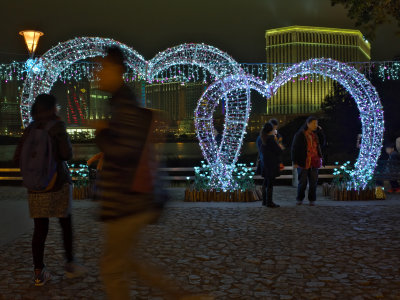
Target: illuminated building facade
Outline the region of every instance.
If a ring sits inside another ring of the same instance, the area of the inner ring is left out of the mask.
[[[88,119],[92,121],[99,120],[103,120],[108,118],[109,116],[109,100],[110,94],[102,91],[98,89],[98,83],[93,81],[92,80],[90,84],[89,101],[89,114]]]
[[[146,107],[163,111],[165,111],[168,119],[173,127],[180,133],[187,133],[194,132],[193,119],[194,113],[198,100],[206,89],[206,85],[203,83],[186,83],[172,82],[170,83],[150,84],[146,85],[145,90]],[[188,126],[189,122],[192,126]]]
[[[23,132],[21,118],[19,97],[18,96],[21,91],[22,85],[21,81],[13,80],[7,82],[1,81],[0,84],[0,135],[19,135]]]
[[[370,53],[371,47],[368,41],[365,40],[361,32],[357,30],[340,29],[319,27],[301,26],[292,26],[268,30],[265,32],[266,43],[266,57],[267,63],[277,64],[291,64],[314,58],[331,58],[343,62],[364,62],[370,60]],[[277,94],[271,98],[267,105],[267,115],[311,114],[321,109],[321,104],[327,95],[332,91],[333,85],[333,81],[329,78],[324,78],[317,76],[306,76],[303,78],[293,78],[293,81],[281,87]],[[269,75],[269,82],[274,78],[274,73],[272,70]]]

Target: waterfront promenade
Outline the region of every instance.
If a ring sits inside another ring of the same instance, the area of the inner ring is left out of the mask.
[[[172,199],[158,224],[148,226],[142,237],[140,255],[160,266],[183,287],[192,292],[212,295],[218,299],[400,299],[400,194],[390,196],[383,201],[335,202],[322,196],[319,187],[317,207],[295,205],[295,188],[279,186],[274,190],[274,197],[281,208],[271,209],[261,207],[260,202],[250,203],[184,203],[182,189],[170,189]],[[53,274],[53,279],[43,287],[34,287],[32,283],[32,264],[30,243],[32,232],[32,222],[29,218],[25,192],[23,188],[1,186],[0,194],[0,299],[105,299],[99,277],[98,260],[101,252],[102,226],[95,218],[97,203],[87,200],[74,200],[75,247],[78,260],[90,269],[88,276],[82,279],[65,279],[63,272],[63,254],[60,229],[57,220],[51,220],[45,255],[48,268]],[[163,299],[159,292],[132,278],[132,299]]]

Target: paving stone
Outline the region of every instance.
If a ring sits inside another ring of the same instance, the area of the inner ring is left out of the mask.
[[[274,191],[275,202],[282,204],[279,209],[272,210],[261,208],[259,203],[236,204],[232,203],[184,203],[174,199],[157,224],[148,226],[141,235],[136,255],[153,264],[163,267],[169,276],[174,279],[181,288],[193,293],[213,295],[217,299],[399,299],[400,281],[400,239],[400,195],[386,202],[381,201],[377,204],[333,203],[318,196],[321,205],[313,208],[306,206],[296,207],[293,199],[294,189],[278,186]],[[46,246],[45,263],[55,277],[43,289],[32,286],[31,232],[23,233],[13,240],[0,246],[0,299],[105,299],[102,283],[100,279],[98,263],[102,247],[102,225],[94,217],[97,203],[82,200],[74,206],[73,214],[76,257],[91,271],[83,280],[68,280],[64,277],[61,232],[57,219],[51,221]],[[163,299],[162,294],[133,277],[131,294],[134,299]],[[182,190],[176,190],[176,198],[182,197]],[[0,202],[7,197],[0,192]]]

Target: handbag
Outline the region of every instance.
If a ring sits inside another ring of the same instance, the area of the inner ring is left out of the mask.
[[[311,158],[311,167],[314,168],[321,168],[322,166],[322,158],[321,158],[318,156],[314,156],[312,157]]]

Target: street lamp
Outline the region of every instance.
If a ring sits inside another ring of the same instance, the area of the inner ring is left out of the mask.
[[[38,43],[39,39],[42,35],[45,35],[42,32],[33,30],[23,30],[25,31],[20,31],[19,34],[23,36],[29,52],[31,57],[32,59]]]

